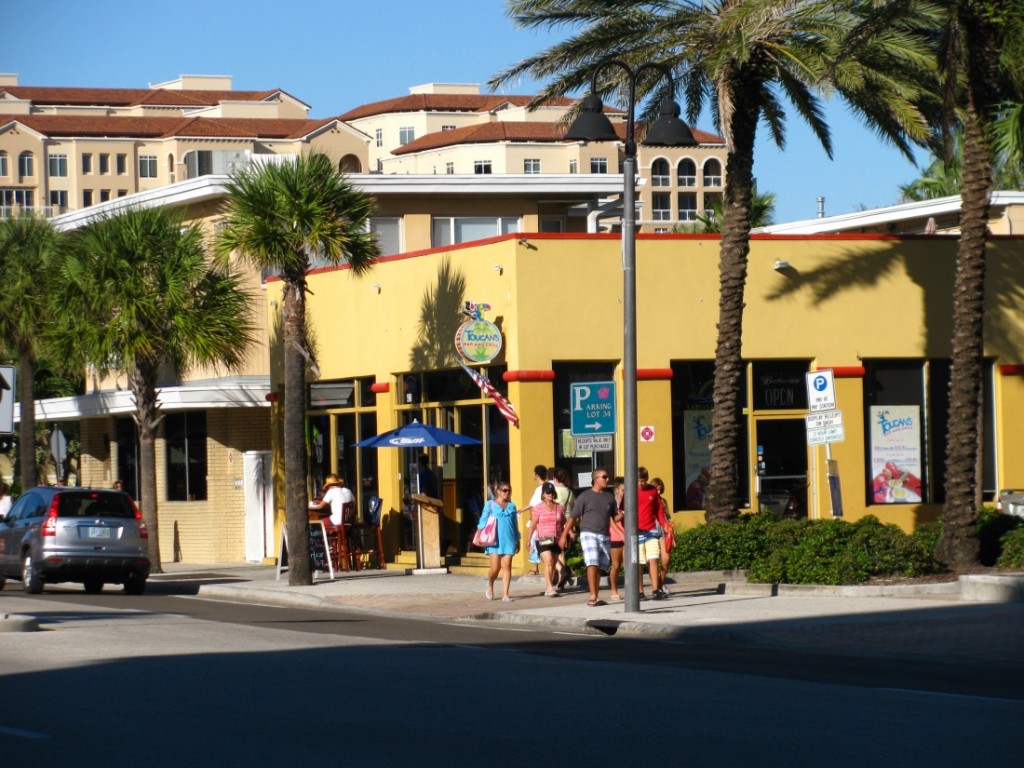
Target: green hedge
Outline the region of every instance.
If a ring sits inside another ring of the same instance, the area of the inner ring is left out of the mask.
[[[749,581],[758,582],[804,584],[857,584],[877,575],[895,575],[914,576],[939,571],[940,567],[932,555],[934,548],[925,536],[909,536],[894,524],[882,524],[875,516],[867,516],[851,524],[841,519],[814,521],[777,520],[770,512],[744,516],[729,523],[712,523],[689,530],[677,536],[672,556],[672,570],[688,571],[746,569]]]

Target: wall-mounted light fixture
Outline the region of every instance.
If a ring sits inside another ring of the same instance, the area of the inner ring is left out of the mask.
[[[788,261],[781,259],[776,259],[773,265],[773,270],[780,272],[784,272],[791,269],[791,265]]]
[[[497,264],[493,265],[493,270],[499,274],[500,275],[504,274],[503,273],[503,265],[501,264]]]
[[[374,292],[378,294],[382,293],[381,292],[381,284],[377,283],[376,283],[371,286],[371,287]]]

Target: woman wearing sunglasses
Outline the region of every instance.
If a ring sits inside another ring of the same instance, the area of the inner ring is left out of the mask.
[[[511,489],[507,482],[498,482],[496,497],[487,502],[481,514],[478,529],[483,529],[491,516],[497,519],[497,540],[495,544],[485,548],[484,552],[490,558],[490,566],[488,576],[488,585],[484,596],[489,600],[494,600],[494,584],[500,571],[502,576],[503,588],[502,602],[509,603],[514,600],[509,594],[511,579],[512,557],[519,552],[520,538],[517,509],[510,497]]]

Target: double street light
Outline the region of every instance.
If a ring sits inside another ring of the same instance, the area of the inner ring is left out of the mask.
[[[599,74],[611,66],[625,71],[628,88],[628,98],[623,169],[624,184],[621,226],[624,318],[623,322],[624,422],[625,531],[626,547],[625,570],[625,611],[639,612],[639,594],[637,506],[638,434],[636,308],[636,259],[635,200],[637,147],[635,133],[636,86],[640,76],[650,70],[655,70],[668,80],[670,94],[674,94],[674,82],[669,67],[656,63],[644,63],[633,69],[624,61],[613,59],[600,63],[592,73],[591,92],[582,102],[581,111],[564,135],[566,139],[582,141],[618,141],[619,137],[607,116],[597,86]],[[698,144],[689,128],[679,117],[681,110],[677,103],[671,100],[663,104],[658,118],[650,127],[641,143],[658,146],[694,146]]]

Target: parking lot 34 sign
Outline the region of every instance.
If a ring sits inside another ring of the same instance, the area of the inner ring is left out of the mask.
[[[570,403],[571,409],[571,432],[573,436],[615,434],[615,382],[610,381],[571,383]]]

